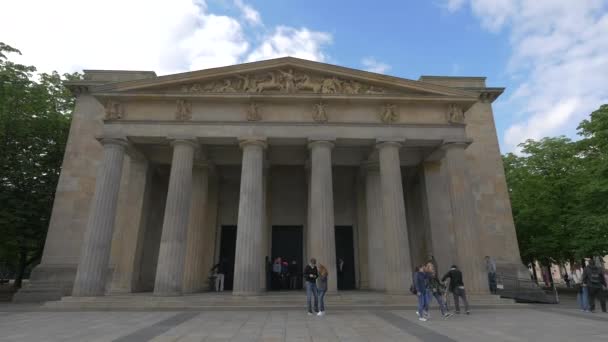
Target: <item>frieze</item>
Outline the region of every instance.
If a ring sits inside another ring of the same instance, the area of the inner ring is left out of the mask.
[[[464,123],[465,119],[463,109],[456,105],[452,104],[448,106],[447,117],[448,123],[456,123],[460,124]]]
[[[181,99],[176,100],[177,108],[175,114],[176,120],[182,121],[186,121],[191,120],[192,116],[192,104],[188,101]]]
[[[261,119],[261,115],[257,103],[253,102],[251,102],[248,107],[247,109],[247,113],[246,118],[248,121],[260,121]]]
[[[106,120],[118,120],[124,118],[124,109],[123,105],[119,102],[113,100],[109,100],[104,103],[105,117]]]
[[[390,89],[334,76],[325,76],[292,69],[276,70],[254,74],[240,74],[222,79],[204,82],[182,85],[179,90],[186,93],[299,93],[322,94],[367,95],[374,95],[391,93]]]
[[[328,116],[326,110],[326,105],[322,102],[315,104],[313,110],[313,114],[312,116],[314,121],[320,123],[324,123],[328,121]]]
[[[398,113],[394,104],[385,104],[382,108],[382,109],[379,115],[380,119],[383,123],[393,123],[397,121],[398,121],[399,117]]]

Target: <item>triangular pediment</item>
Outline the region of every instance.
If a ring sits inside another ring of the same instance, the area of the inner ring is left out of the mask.
[[[458,89],[358,70],[290,57],[269,60],[157,77],[132,81],[114,83],[93,87],[93,93],[107,93],[151,93],[201,95],[225,94],[268,95],[314,95],[359,96],[400,96],[398,95],[445,97],[474,101],[478,94]]]

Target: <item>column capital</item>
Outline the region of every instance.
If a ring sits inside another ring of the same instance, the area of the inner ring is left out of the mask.
[[[331,149],[335,146],[334,141],[335,143],[335,138],[321,137],[317,137],[313,138],[309,138],[308,141],[308,148],[311,149],[314,147],[321,146],[329,147]]]
[[[385,147],[392,146],[399,148],[400,148],[404,145],[405,139],[378,139],[377,138],[375,147],[378,149],[381,149]]]
[[[442,145],[440,147],[441,150],[447,150],[453,148],[458,148],[465,149],[474,141],[471,139],[462,139],[464,140],[459,140],[443,141]]]
[[[125,136],[98,136],[96,138],[102,146],[117,146],[125,148],[125,149],[130,146],[130,143]]]
[[[252,146],[250,145],[256,146],[260,146],[264,149],[268,148],[267,147],[267,142],[265,137],[242,137],[238,139],[239,141],[239,145],[242,149],[246,146]]]
[[[198,149],[200,146],[198,141],[195,137],[189,136],[169,136],[168,138],[170,141],[170,145],[174,147],[174,146],[179,145],[189,145],[193,147],[194,149]]]

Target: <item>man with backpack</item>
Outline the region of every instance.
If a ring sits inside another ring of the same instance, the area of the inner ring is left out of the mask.
[[[606,287],[606,281],[604,277],[604,273],[602,269],[596,265],[594,260],[591,259],[588,266],[584,271],[583,276],[583,283],[587,286],[588,290],[589,300],[589,308],[590,312],[595,312],[595,299],[598,298],[599,299],[602,312],[606,313],[607,309],[606,306],[606,299],[603,292]]]
[[[465,312],[468,316],[470,314],[469,305],[466,295],[466,291],[464,286],[462,273],[456,265],[452,265],[449,271],[442,277],[441,281],[444,282],[448,279],[450,280],[449,285],[449,291],[452,292],[454,300],[455,312],[456,314],[460,314],[459,298],[463,300],[465,307]]]

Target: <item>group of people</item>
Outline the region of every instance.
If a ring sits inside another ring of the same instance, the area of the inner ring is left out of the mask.
[[[449,271],[440,280],[437,274],[437,268],[433,258],[427,262],[417,267],[414,276],[414,280],[410,291],[417,295],[418,301],[418,307],[416,313],[420,321],[426,321],[430,319],[429,306],[434,297],[440,308],[441,314],[445,319],[453,315],[449,310],[447,303],[447,295],[449,291],[453,294],[455,313],[460,314],[460,299],[463,299],[466,315],[470,314],[469,306],[463,281],[462,273],[456,265],[452,265]],[[447,287],[445,284],[447,280]]]
[[[277,290],[285,289],[289,289],[293,290],[298,288],[298,281],[300,274],[300,269],[298,265],[296,260],[292,260],[290,264],[286,258],[278,257],[274,259],[274,260],[271,266],[270,283],[270,288]]]
[[[592,258],[586,268],[577,270],[573,275],[573,279],[577,288],[577,301],[581,311],[588,312],[594,312],[596,299],[599,299],[602,312],[607,312],[606,303],[606,295],[607,281],[602,267],[598,266]]]

